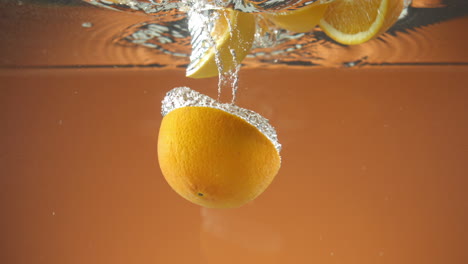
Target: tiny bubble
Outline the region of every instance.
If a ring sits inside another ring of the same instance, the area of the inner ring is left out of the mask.
[[[384,254],[385,253],[381,251],[380,253],[379,251],[379,255],[381,258]]]
[[[82,27],[87,28],[91,28],[93,25],[93,23],[89,22],[83,22],[82,25]]]
[[[62,125],[63,123],[62,119],[61,121],[60,119],[58,122],[58,125]]]
[[[75,89],[74,94],[78,94],[78,91],[76,90]]]
[[[334,252],[330,252],[330,256],[334,256],[336,254]]]
[[[147,90],[144,90],[143,93],[146,94],[147,94]]]
[[[54,217],[56,213],[55,212],[54,210],[52,213],[52,214]]]
[[[355,62],[348,62],[344,63],[344,66],[347,67],[352,67],[356,66],[357,63]]]

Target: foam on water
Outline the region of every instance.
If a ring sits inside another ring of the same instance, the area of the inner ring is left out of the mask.
[[[278,141],[276,130],[269,123],[268,119],[253,111],[239,107],[233,104],[227,104],[221,103],[205,95],[186,87],[177,87],[168,92],[162,102],[162,115],[164,116],[176,109],[189,106],[204,107],[209,107],[221,110],[237,116],[243,119],[255,127],[269,139],[273,144],[278,152],[278,154],[281,150],[281,145]]]

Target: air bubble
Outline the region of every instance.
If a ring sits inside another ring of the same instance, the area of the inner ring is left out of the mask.
[[[82,27],[86,28],[90,28],[93,27],[93,23],[91,22],[83,22],[82,25]]]

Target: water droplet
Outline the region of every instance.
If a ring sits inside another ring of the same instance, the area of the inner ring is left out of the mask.
[[[82,27],[86,28],[90,28],[93,27],[93,23],[91,22],[83,22],[82,25]]]
[[[343,65],[345,67],[349,67],[360,66],[365,64],[365,62],[368,58],[369,57],[365,56],[360,59],[354,61],[344,62]]]

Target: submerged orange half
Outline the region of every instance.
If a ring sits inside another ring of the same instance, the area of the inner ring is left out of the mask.
[[[168,113],[163,119],[159,133],[158,146],[159,163],[163,174],[170,186],[179,194],[186,199],[201,206],[215,208],[225,208],[238,207],[254,199],[264,191],[272,181],[280,168],[280,156],[273,143],[255,127],[243,119],[237,116],[219,109],[208,107],[194,107],[190,106],[176,109]]]

